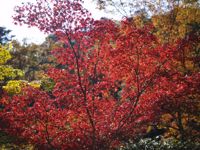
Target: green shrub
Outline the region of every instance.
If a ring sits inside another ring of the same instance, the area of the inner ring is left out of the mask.
[[[148,138],[144,139],[141,139],[139,142],[135,143],[131,141],[128,142],[123,145],[125,146],[122,146],[118,149],[121,150],[199,150],[200,148],[200,143],[196,142],[188,141],[184,141],[184,142],[174,139],[170,138],[170,139],[159,140],[159,138],[152,139]]]

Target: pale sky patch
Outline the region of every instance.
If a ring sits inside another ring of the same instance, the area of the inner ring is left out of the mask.
[[[29,28],[25,25],[21,26],[17,25],[14,25],[13,21],[12,16],[14,13],[14,8],[16,5],[20,5],[24,0],[0,0],[0,26],[6,27],[8,29],[12,30],[11,34],[14,35],[15,35],[15,37],[14,39],[21,41],[25,38],[27,39],[27,42],[34,42],[39,43],[45,39],[45,35],[42,33],[36,28]]]
[[[28,0],[0,0],[0,25],[1,27],[5,27],[8,29],[12,30],[11,34],[16,36],[15,37],[14,39],[21,41],[26,38],[28,43],[32,42],[39,43],[40,43],[46,39],[44,38],[48,35],[45,35],[35,27],[28,28],[26,25],[20,26],[18,25],[14,25],[13,21],[12,16],[14,13],[14,7],[21,4],[23,2],[27,2]],[[96,9],[96,7],[94,3],[92,3],[92,0],[86,0],[85,4],[84,5],[92,14],[95,19],[99,19],[103,16],[111,18],[112,17],[111,13],[110,15]],[[32,0],[29,0],[30,1]]]

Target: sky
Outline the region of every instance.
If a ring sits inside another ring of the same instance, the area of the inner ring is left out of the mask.
[[[22,40],[26,38],[28,43],[34,42],[35,43],[42,43],[47,35],[45,35],[38,30],[37,28],[33,27],[29,28],[25,25],[21,26],[17,25],[14,25],[12,17],[13,13],[14,15],[14,10],[13,10],[15,6],[19,5],[23,2],[32,1],[30,0],[0,0],[0,26],[2,27],[6,27],[6,29],[8,29],[12,30],[11,35],[15,35],[15,38],[13,39],[16,39],[21,42]],[[112,17],[112,16],[107,14],[102,11],[97,10],[95,4],[91,2],[93,1],[91,0],[87,0],[85,4],[85,7],[91,12],[92,12],[94,18],[97,19],[98,19],[104,16],[113,18]],[[35,0],[31,0],[33,1]]]
[[[13,10],[16,5],[20,5],[23,0],[0,0],[0,26],[2,27],[6,27],[6,29],[8,29],[12,30],[11,34],[14,35],[15,35],[15,37],[14,39],[21,41],[25,38],[27,38],[28,42],[32,41],[38,43],[39,43],[45,39],[45,35],[40,32],[37,28],[28,28],[28,27],[24,25],[25,26],[14,25],[13,21],[12,16],[14,13],[14,11]]]

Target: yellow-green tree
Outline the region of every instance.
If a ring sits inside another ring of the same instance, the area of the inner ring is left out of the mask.
[[[6,89],[8,89],[8,87],[6,88],[5,87],[8,82],[9,82],[9,86],[12,87],[11,83],[15,84],[12,86],[15,87],[16,83],[15,81],[11,82],[8,81],[12,80],[17,79],[23,76],[23,72],[21,70],[17,69],[15,69],[11,66],[6,64],[9,59],[11,59],[11,56],[9,51],[10,47],[9,45],[4,46],[0,45],[0,94],[1,92],[0,96],[2,93],[4,88]],[[16,90],[16,93],[18,93],[18,87]]]
[[[179,6],[175,7],[172,11],[159,15],[156,15],[152,17],[152,21],[157,30],[157,32],[156,33],[160,40],[164,42],[174,42],[179,38],[185,38],[186,35],[194,30],[193,27],[194,24],[200,24],[200,8],[196,5],[192,5],[186,6],[188,5],[181,5],[183,6]]]
[[[160,15],[156,15],[152,17],[152,21],[156,29],[155,33],[160,41],[165,44],[172,44],[176,45],[177,50],[175,54],[174,65],[174,69],[178,70],[183,77],[189,77],[196,74],[200,71],[200,39],[200,8],[198,4],[193,1],[185,1],[185,3],[182,3],[178,6],[174,7],[174,9],[169,12]],[[166,135],[169,136],[181,137],[181,135],[186,138],[190,137],[194,139],[199,139],[199,136],[197,137],[199,131],[200,123],[199,113],[200,111],[200,96],[198,92],[194,92],[186,95],[182,97],[176,99],[183,100],[191,101],[196,103],[196,110],[192,112],[192,111],[184,109],[185,107],[183,103],[178,109],[172,109],[162,116],[161,121],[160,119],[160,124],[168,128],[169,130]]]

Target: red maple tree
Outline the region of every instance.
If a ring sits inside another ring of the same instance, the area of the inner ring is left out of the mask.
[[[164,45],[160,44],[153,34],[154,27],[150,24],[148,24],[142,28],[138,28],[127,19],[123,20],[118,24],[108,19],[102,19],[97,21],[93,20],[88,11],[82,7],[81,0],[69,1],[71,0],[37,0],[37,3],[29,3],[15,9],[17,13],[14,17],[15,21],[20,24],[27,24],[31,26],[35,26],[46,33],[54,33],[62,44],[62,46],[55,49],[52,53],[57,59],[57,63],[61,64],[65,68],[51,68],[48,73],[49,77],[53,79],[56,84],[53,90],[53,97],[42,91],[28,87],[22,93],[4,101],[4,108],[1,112],[1,119],[8,124],[4,129],[8,132],[28,140],[43,149],[110,149],[116,147],[124,141],[133,138],[146,131],[147,124],[157,120],[162,112],[161,106],[171,94],[178,95],[170,87],[172,83],[170,79],[176,78],[177,74],[173,68],[174,54],[177,50],[176,46]],[[174,82],[177,87],[178,82]],[[177,91],[180,88],[176,87]]]

